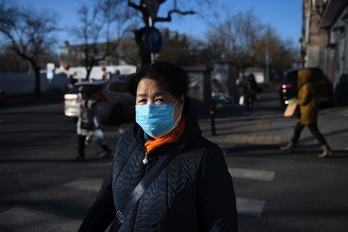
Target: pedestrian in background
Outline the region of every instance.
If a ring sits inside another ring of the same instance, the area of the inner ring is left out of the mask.
[[[97,108],[98,100],[96,94],[92,91],[90,87],[86,85],[81,85],[78,89],[79,111],[79,115],[77,124],[78,146],[78,155],[75,159],[75,161],[81,161],[85,160],[85,148],[86,144],[91,141],[88,139],[86,140],[87,136],[90,137],[97,129],[101,133],[98,111],[98,106]],[[101,158],[111,156],[111,151],[107,145],[102,135],[98,134],[100,135],[98,139],[92,139],[104,150],[97,155]]]
[[[313,78],[312,76],[313,74],[311,70],[300,70],[298,73],[298,78],[297,82],[298,88],[298,94],[297,99],[294,99],[294,103],[298,104],[300,111],[300,117],[294,128],[294,133],[290,142],[286,146],[279,148],[282,150],[288,152],[292,152],[300,137],[303,128],[307,126],[312,134],[317,140],[321,146],[323,152],[318,156],[321,158],[332,156],[332,150],[319,130],[317,125],[319,108],[318,103],[318,99],[317,92],[312,80]]]
[[[69,75],[68,80],[67,90],[66,90],[67,92],[73,89],[77,81],[75,78],[76,74],[76,72],[73,73],[75,74]]]
[[[250,74],[246,79],[244,83],[243,90],[244,88],[244,101],[246,105],[247,111],[253,112],[254,106],[254,102],[258,91],[258,87],[254,74]]]
[[[112,164],[94,203],[88,212],[79,230],[80,232],[91,231],[105,231],[112,222],[111,231],[164,231],[168,232],[221,231],[238,231],[236,200],[232,180],[221,148],[203,137],[187,92],[190,84],[190,78],[185,70],[170,63],[158,62],[141,68],[133,75],[128,78],[130,93],[135,96],[136,122],[133,128],[126,130],[120,138],[117,146]],[[169,154],[173,158],[155,177],[147,189],[140,195],[140,199],[132,201],[135,188],[136,197],[141,189],[145,189],[143,184],[138,190],[137,184],[150,176],[153,170],[157,170],[157,165],[168,159]],[[134,203],[129,207],[128,202]]]

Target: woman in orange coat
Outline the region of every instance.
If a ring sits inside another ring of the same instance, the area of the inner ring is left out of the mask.
[[[295,127],[293,136],[290,142],[286,146],[279,148],[284,151],[292,152],[294,147],[297,143],[300,137],[302,131],[305,126],[307,126],[312,134],[317,140],[321,146],[323,152],[319,156],[320,158],[324,158],[332,155],[332,151],[325,139],[319,130],[317,125],[318,115],[318,98],[316,90],[312,83],[312,72],[309,70],[300,70],[298,74],[298,98],[294,102],[298,104],[300,108],[300,117]]]

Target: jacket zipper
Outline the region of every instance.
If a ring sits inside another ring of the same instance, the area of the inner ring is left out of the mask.
[[[148,158],[148,154],[149,153],[145,152],[145,156],[143,160],[142,161],[144,165],[148,164],[148,160],[147,156]]]

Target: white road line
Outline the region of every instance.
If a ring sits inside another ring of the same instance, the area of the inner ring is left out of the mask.
[[[67,183],[63,185],[64,187],[75,188],[73,189],[92,191],[97,192],[99,191],[103,180],[102,179],[90,178],[81,177],[73,181]]]
[[[228,168],[229,173],[235,178],[241,178],[259,180],[267,181],[271,181],[274,179],[275,173],[274,171],[253,170],[249,169],[232,168]],[[67,183],[62,186],[81,190],[93,191],[98,192],[100,189],[101,184],[103,179],[89,178],[82,177]]]
[[[343,117],[348,117],[348,110],[346,111],[343,112]]]
[[[259,217],[261,216],[264,206],[266,202],[264,201],[257,200],[244,198],[238,198],[237,196],[236,200],[237,212],[239,215],[245,215]]]
[[[240,198],[236,197],[237,210],[238,214],[251,216],[260,217],[263,210],[264,204],[265,206],[265,201],[244,198]],[[89,178],[82,177],[78,179],[67,183],[63,185],[64,187],[75,188],[73,189],[92,191],[97,192],[101,189],[100,188],[102,181],[102,179]]]
[[[67,218],[51,214],[44,213],[39,211],[17,207],[11,209],[0,214],[0,222],[1,228],[5,231],[17,232],[28,231],[49,231],[72,232],[76,232],[81,224],[81,221]]]
[[[275,174],[275,172],[273,171],[255,170],[250,169],[232,168],[228,168],[229,173],[235,178],[241,178],[258,180],[269,181],[273,181]]]

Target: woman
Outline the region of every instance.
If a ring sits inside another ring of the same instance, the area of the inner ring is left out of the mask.
[[[78,146],[78,155],[75,159],[75,161],[85,161],[85,145],[90,142],[89,135],[96,129],[100,129],[100,126],[97,109],[98,100],[96,94],[93,93],[90,86],[85,85],[81,85],[78,89],[79,109],[79,115],[77,124]],[[108,157],[111,155],[111,151],[105,142],[104,138],[100,138],[95,142],[104,150],[97,155],[101,158]]]
[[[133,75],[129,77],[128,82],[130,91],[136,98],[136,122],[134,127],[124,132],[118,143],[110,170],[104,180],[100,191],[93,205],[87,214],[81,226],[79,231],[103,231],[112,223],[111,231],[171,231],[175,232],[214,231],[238,231],[237,221],[236,202],[232,179],[223,156],[222,150],[215,144],[203,138],[189,98],[186,96],[190,82],[188,74],[182,69],[170,63],[159,62],[141,68]],[[121,206],[125,204],[129,195],[143,177],[161,160],[163,155],[178,146],[184,146],[144,193],[128,214],[124,215],[124,221],[122,225],[115,217]]]
[[[307,126],[312,134],[317,140],[321,146],[323,152],[318,156],[321,158],[332,156],[332,152],[324,137],[320,132],[317,126],[318,114],[318,99],[315,87],[313,86],[312,79],[312,75],[313,75],[311,70],[300,70],[298,73],[298,98],[293,101],[298,104],[300,109],[300,118],[295,127],[293,136],[290,142],[286,146],[279,148],[282,150],[288,152],[292,152],[300,137],[302,131],[305,126]]]

